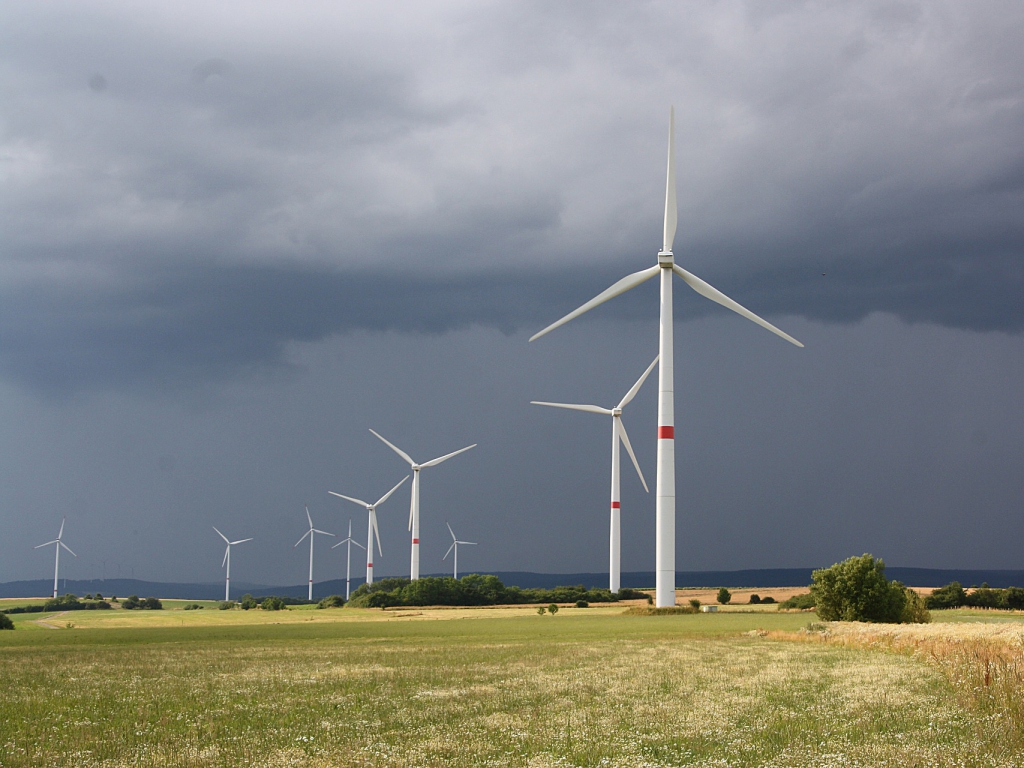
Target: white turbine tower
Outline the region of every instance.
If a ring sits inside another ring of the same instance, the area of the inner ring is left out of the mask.
[[[419,474],[421,469],[437,465],[476,446],[475,444],[469,446],[418,465],[409,455],[391,443],[370,428],[371,432],[398,454],[402,458],[408,462],[413,471],[409,524],[412,539],[411,550],[411,580],[419,580]]]
[[[674,262],[672,247],[676,230],[677,212],[674,161],[674,110],[670,116],[666,194],[662,250],[658,254],[658,263],[654,266],[627,276],[575,310],[533,336],[532,341],[601,304],[637,286],[656,275],[660,275],[659,389],[656,498],[656,605],[661,608],[675,605],[675,483],[673,329],[672,277],[674,273],[699,294],[726,307],[800,347],[801,343],[756,315]]]
[[[313,546],[316,533],[335,537],[335,534],[327,532],[314,528],[307,506],[305,508],[310,528],[293,546],[295,549],[308,535],[310,539],[309,574],[308,589],[308,600],[312,601],[313,597]]]
[[[231,541],[221,532],[215,526],[211,526],[226,543],[226,550],[224,558],[222,562],[222,567],[226,567],[225,602],[230,600],[229,594],[230,586],[230,559],[231,547],[234,545],[247,542],[253,540],[252,537],[235,541]]]
[[[612,416],[611,494],[610,511],[609,589],[614,593],[620,589],[621,560],[620,515],[620,442],[625,446],[644,487],[645,491],[649,490],[632,448],[621,417],[623,408],[634,398],[658,361],[658,356],[654,360],[616,407],[609,409],[591,405],[566,404],[535,401],[531,401],[532,404],[575,410]]]
[[[458,547],[460,544],[471,545],[477,545],[477,542],[464,541],[458,540],[451,528],[450,524],[446,521],[446,525],[452,537],[453,542],[443,558],[443,560],[446,560],[448,555],[454,550],[454,557],[453,562],[454,564],[453,575],[456,580],[458,579],[458,569],[457,565]]]
[[[376,507],[384,503],[408,478],[408,475],[376,502],[371,504],[362,500],[331,491],[328,493],[365,507],[368,512],[368,543],[366,548],[358,544],[356,545],[367,550],[366,584],[373,584],[373,553],[374,539],[376,535],[378,553],[382,555],[379,532],[376,515]],[[349,538],[351,538],[351,526],[350,524]],[[339,542],[333,548],[345,542]],[[346,594],[346,601],[349,595]],[[348,591],[348,582],[346,588]]]
[[[351,545],[354,544],[359,548],[367,549],[352,538],[352,522],[350,518],[347,538],[330,547],[333,549],[344,544],[347,550],[346,571],[346,593],[345,598],[347,602],[350,594],[350,578],[351,550]],[[372,565],[368,561],[368,572]],[[368,579],[367,584],[373,581]],[[372,549],[372,539],[370,545]]]
[[[34,547],[36,549],[54,544],[56,549],[53,598],[57,599],[58,593],[59,557],[61,546],[77,558],[77,556],[62,540],[63,529],[66,521],[66,516],[62,521],[58,535],[56,539]]]

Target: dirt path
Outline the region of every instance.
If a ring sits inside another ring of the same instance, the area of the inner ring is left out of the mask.
[[[49,629],[62,629],[62,627],[51,624],[50,621],[66,616],[71,611],[65,611],[53,615],[45,619],[41,619],[33,620],[33,623]]]

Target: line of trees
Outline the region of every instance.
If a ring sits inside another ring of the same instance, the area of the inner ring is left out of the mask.
[[[925,601],[928,609],[947,609],[963,607],[973,607],[1010,610],[1024,610],[1024,588],[1012,587],[1003,589],[990,587],[985,583],[969,592],[958,582],[954,581],[934,591]]]

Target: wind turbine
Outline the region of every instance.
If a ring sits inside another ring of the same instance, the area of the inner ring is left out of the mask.
[[[293,546],[295,549],[308,535],[310,539],[309,579],[308,584],[308,600],[312,601],[313,597],[313,546],[316,533],[335,537],[335,534],[327,532],[314,528],[307,505],[305,509],[309,523],[309,530]]]
[[[371,504],[362,500],[331,491],[329,493],[365,507],[368,512],[368,543],[366,548],[357,543],[360,548],[364,548],[367,552],[366,584],[373,584],[373,558],[372,554],[375,534],[378,552],[382,555],[379,530],[377,525],[376,512],[376,507],[384,503],[409,477],[405,476],[402,480],[375,503]],[[347,578],[346,595],[346,601],[348,598],[348,580]],[[351,539],[351,524],[350,522],[349,538]],[[338,543],[332,549],[338,546],[343,542]]]
[[[63,517],[58,536],[56,539],[34,547],[36,549],[54,544],[56,550],[54,579],[53,598],[56,599],[58,595],[59,552],[62,547],[77,558],[77,556],[67,545],[63,543],[62,538],[63,529],[67,518]]]
[[[702,296],[718,303],[763,327],[799,347],[803,344],[756,315],[674,262],[672,247],[677,225],[677,211],[674,160],[674,109],[670,114],[665,212],[664,216],[663,245],[657,256],[657,265],[626,276],[586,303],[533,336],[532,341],[605,302],[639,285],[656,275],[660,275],[659,388],[656,499],[656,606],[668,607],[675,605],[675,491],[673,317],[672,274],[676,274],[690,287]]]
[[[252,537],[235,541],[231,541],[221,532],[215,526],[211,526],[225,542],[227,546],[224,558],[222,562],[222,567],[226,567],[225,602],[229,601],[230,575],[230,554],[232,546],[238,544],[253,540]]]
[[[477,542],[464,541],[458,540],[451,528],[450,524],[446,521],[446,525],[452,537],[453,542],[443,558],[445,561],[447,557],[454,549],[454,567],[453,574],[455,579],[458,580],[457,571],[458,544],[473,545],[477,545]]]
[[[352,538],[352,522],[350,518],[347,538],[330,547],[333,549],[344,544],[347,545],[346,576],[346,593],[345,598],[347,602],[350,594],[350,575],[351,553],[351,545],[354,544],[359,548],[367,549]],[[368,561],[368,570],[373,566]],[[372,547],[372,540],[369,545]],[[368,580],[367,583],[373,583]]]
[[[647,485],[632,448],[621,417],[622,410],[635,396],[659,360],[656,356],[654,360],[616,407],[609,409],[591,405],[566,404],[535,401],[531,401],[532,404],[575,410],[612,416],[611,496],[610,509],[610,544],[609,589],[614,593],[619,591],[621,570],[620,563],[620,458],[619,443],[624,444],[645,489],[649,492]]]
[[[408,462],[413,471],[413,477],[411,489],[411,499],[409,523],[408,528],[411,532],[412,541],[411,548],[411,580],[419,580],[419,474],[421,469],[437,465],[476,446],[475,444],[469,446],[418,465],[409,455],[391,443],[370,428],[371,432],[398,454],[402,458]]]

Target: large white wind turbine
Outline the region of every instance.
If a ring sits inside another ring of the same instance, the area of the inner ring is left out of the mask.
[[[534,404],[601,414],[612,416],[611,494],[610,511],[609,589],[614,593],[620,589],[621,562],[620,557],[620,458],[619,443],[624,444],[645,489],[649,490],[632,448],[621,417],[623,408],[631,402],[659,360],[656,356],[654,360],[616,407],[609,409],[597,406],[530,401]]]
[[[350,585],[351,545],[354,544],[360,548],[367,549],[352,538],[352,522],[350,518],[347,538],[332,546],[331,550],[339,546],[346,545],[347,554],[346,565],[346,593],[345,598],[347,602],[350,595]],[[372,567],[372,563],[370,563],[368,557],[368,570]],[[371,548],[372,554],[372,539],[369,543]],[[368,579],[366,583],[372,583],[372,580]]]
[[[474,444],[418,465],[409,455],[391,443],[370,428],[371,432],[398,454],[402,458],[408,462],[413,471],[409,524],[412,539],[411,550],[411,580],[419,580],[419,473],[422,468],[436,466],[446,460],[477,446]]]
[[[54,579],[53,598],[57,599],[58,593],[59,557],[61,546],[77,558],[77,556],[62,540],[63,529],[66,521],[66,516],[62,521],[58,535],[56,539],[33,548],[39,548],[51,545],[55,545],[56,554],[55,561],[55,570]]]
[[[226,550],[224,558],[222,562],[222,567],[226,567],[225,602],[230,600],[229,594],[230,586],[230,557],[231,547],[234,545],[247,542],[253,540],[252,537],[235,541],[231,541],[221,532],[215,526],[211,526],[226,543]]]
[[[460,544],[469,545],[477,545],[477,542],[464,541],[458,540],[451,528],[450,524],[446,521],[446,525],[452,537],[453,542],[443,558],[443,560],[446,560],[447,556],[454,551],[454,557],[453,562],[454,564],[453,575],[456,580],[458,579],[457,559],[458,553],[458,547]]]
[[[408,478],[408,475],[376,502],[371,504],[362,500],[331,491],[328,493],[365,507],[368,512],[368,543],[366,549],[367,555],[366,584],[373,584],[373,550],[375,534],[378,552],[382,555],[379,532],[376,515],[376,507],[384,503]],[[348,598],[348,582],[347,580],[346,592],[346,601]],[[349,538],[351,538],[351,526],[350,524]],[[333,548],[345,542],[339,542]],[[363,548],[361,544],[356,545]]]
[[[308,535],[310,539],[309,574],[308,589],[308,598],[311,602],[313,598],[313,547],[315,535],[317,533],[330,536],[335,537],[335,534],[327,532],[314,528],[307,506],[305,508],[310,528],[293,546],[295,549]]]
[[[756,315],[674,262],[672,249],[677,223],[677,213],[674,159],[674,110],[670,116],[666,194],[662,250],[658,254],[658,263],[654,266],[627,276],[575,310],[533,336],[532,341],[612,298],[632,289],[656,275],[660,275],[659,389],[656,498],[656,605],[661,608],[675,605],[675,489],[673,328],[672,277],[673,272],[699,294],[726,307],[800,347],[801,343]]]

